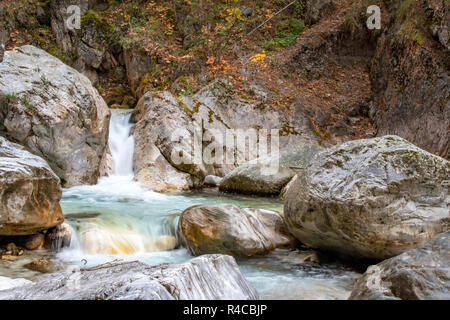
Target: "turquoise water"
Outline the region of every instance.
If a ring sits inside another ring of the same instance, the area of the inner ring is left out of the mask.
[[[168,241],[155,245],[161,237],[166,240],[176,236],[176,230],[179,214],[185,209],[196,204],[232,203],[244,207],[252,207],[263,208],[282,212],[282,203],[277,199],[249,197],[229,196],[217,194],[197,193],[173,195],[161,194],[142,188],[129,177],[109,177],[101,180],[98,185],[77,187],[65,190],[61,204],[68,223],[76,230],[76,236],[70,248],[58,254],[56,258],[66,264],[92,266],[112,260],[137,260],[153,265],[165,262],[183,262],[192,258],[184,248],[174,249],[175,242]],[[312,263],[300,264],[295,260],[295,253],[285,250],[278,250],[268,256],[237,260],[244,275],[257,289],[263,299],[346,299],[349,295],[357,274],[343,265],[335,262],[323,264]],[[122,252],[109,252],[111,247]],[[91,232],[95,233],[93,237],[84,237]]]

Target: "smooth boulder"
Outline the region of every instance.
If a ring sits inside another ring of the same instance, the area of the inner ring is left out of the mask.
[[[295,179],[286,193],[284,211],[286,220],[292,233],[303,243],[311,247],[359,258],[380,260],[389,258],[416,247],[448,229],[450,220],[449,207],[450,200],[448,179],[450,175],[450,162],[444,159],[420,149],[402,138],[395,136],[385,136],[380,138],[351,141],[329,149],[318,154],[307,169]]]
[[[35,283],[0,292],[0,299],[5,300],[120,300],[252,300],[259,299],[255,289],[242,275],[233,257],[221,255],[205,255],[180,264],[164,264],[152,266],[139,262],[111,262],[99,266],[77,270],[54,273],[43,277]]]
[[[266,254],[277,248],[282,248],[293,247],[295,244],[295,240],[288,232],[282,215],[276,212],[267,210],[250,208],[241,208],[232,204],[220,204],[216,205],[203,205],[193,206],[185,210],[180,217],[179,228],[179,236],[182,244],[187,247],[191,254],[196,255],[214,253],[229,254],[235,256],[249,256]]]
[[[276,155],[270,155],[252,160],[238,167],[227,174],[218,188],[222,191],[252,194],[257,194],[272,195],[279,194],[282,189],[295,175],[297,171],[305,169],[316,154],[324,148],[313,144],[296,144],[283,149]]]
[[[9,139],[25,146],[33,153],[45,159],[56,174],[61,178],[62,184],[66,187],[85,184],[95,184],[100,174],[100,166],[106,151],[109,126],[110,113],[105,102],[87,78],[51,55],[42,50],[32,46],[27,45],[5,53],[4,61],[0,65],[0,133]]]
[[[0,235],[25,235],[34,234],[42,230],[48,229],[62,223],[64,219],[62,211],[59,202],[62,196],[62,191],[59,178],[53,172],[45,161],[41,158],[32,154],[19,145],[11,142],[0,136]]]
[[[393,299],[412,300],[450,300],[450,230],[437,236],[430,241],[414,249],[370,267],[358,281],[355,286],[349,299],[354,300],[389,300]]]

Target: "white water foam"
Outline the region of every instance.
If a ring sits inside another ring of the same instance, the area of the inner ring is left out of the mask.
[[[113,176],[133,176],[133,166],[134,144],[134,138],[131,133],[132,125],[130,121],[132,115],[131,111],[125,112],[113,112],[110,124],[109,144],[114,164],[114,169]]]

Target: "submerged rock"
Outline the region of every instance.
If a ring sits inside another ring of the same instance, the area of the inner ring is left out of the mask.
[[[448,179],[450,175],[450,162],[420,149],[402,138],[395,136],[387,136],[373,139],[352,141],[329,149],[317,155],[311,166],[298,176],[287,192],[284,209],[286,220],[292,233],[303,243],[311,247],[330,251],[360,258],[375,259],[386,259],[418,246],[440,233],[449,229],[450,216],[448,207],[450,202]]]
[[[253,160],[240,166],[227,174],[224,178],[220,185],[220,190],[223,191],[254,194],[279,194],[281,190],[296,174],[296,170],[300,170],[306,168],[315,154],[324,149],[317,145],[301,144],[286,147],[275,156],[267,156]],[[273,165],[274,171],[270,170]]]
[[[52,227],[64,221],[63,214],[59,202],[62,195],[62,191],[59,179],[53,172],[45,161],[41,158],[32,154],[19,145],[11,142],[0,136],[0,235],[29,235]]]
[[[51,261],[50,260],[43,258],[40,259],[36,260],[24,265],[24,267],[28,269],[33,271],[37,271],[43,273],[51,273],[56,271],[60,268]]]
[[[61,179],[64,186],[69,186],[85,184],[95,184],[100,174],[100,165],[106,151],[110,113],[104,101],[88,79],[53,56],[40,49],[28,45],[16,48],[16,52],[6,52],[4,60],[0,66],[0,133],[25,146],[33,153],[45,159],[53,170]]]
[[[29,236],[25,239],[24,246],[27,250],[36,250],[41,249],[44,245],[45,239],[45,235],[42,233],[39,233]]]
[[[163,264],[155,266],[150,266],[140,262],[109,263],[95,267],[73,272],[60,272],[45,276],[34,283],[9,290],[0,291],[0,299],[22,299],[29,300],[33,299],[56,300],[192,300],[220,300],[224,299],[253,300],[258,299],[258,294],[251,284],[243,277],[233,257],[221,255],[205,255],[180,264]]]
[[[280,259],[281,261],[296,265],[301,265],[307,263],[319,263],[320,261],[319,255],[315,251],[309,250],[305,250],[307,251],[295,251],[288,254],[290,255],[285,256],[281,256]]]
[[[217,253],[228,254],[236,256],[248,256],[266,254],[277,248],[290,247],[295,246],[295,239],[289,234],[283,218],[279,213],[261,209],[243,208],[230,204],[220,204],[218,205],[200,205],[191,207],[185,210],[180,217],[179,228],[179,234],[182,244],[186,246],[192,255],[199,255],[209,253]]]
[[[372,299],[434,300],[450,300],[450,230],[437,236],[430,241],[414,249],[370,267],[366,271],[356,284],[349,299],[353,300]]]

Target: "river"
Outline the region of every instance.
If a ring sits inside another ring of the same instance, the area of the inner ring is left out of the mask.
[[[182,262],[192,258],[185,248],[176,248],[176,229],[180,213],[188,207],[198,204],[231,203],[244,207],[263,208],[282,212],[283,208],[282,202],[277,199],[230,195],[226,195],[215,192],[191,192],[179,194],[161,194],[145,188],[133,180],[133,160],[134,140],[131,134],[132,125],[130,121],[131,111],[125,110],[113,110],[110,129],[109,143],[114,162],[114,173],[110,176],[101,178],[96,186],[80,186],[64,189],[61,203],[66,221],[72,226],[74,233],[70,246],[56,254],[45,251],[28,252],[25,256],[16,261],[0,261],[0,276],[16,278],[36,279],[40,274],[22,267],[27,263],[38,257],[46,257],[62,268],[74,266],[92,266],[112,260],[138,260],[151,265],[167,262]],[[237,260],[243,274],[257,289],[262,299],[347,299],[358,275],[351,267],[328,258],[320,263],[299,263],[296,251],[277,250],[268,256],[242,259]]]

